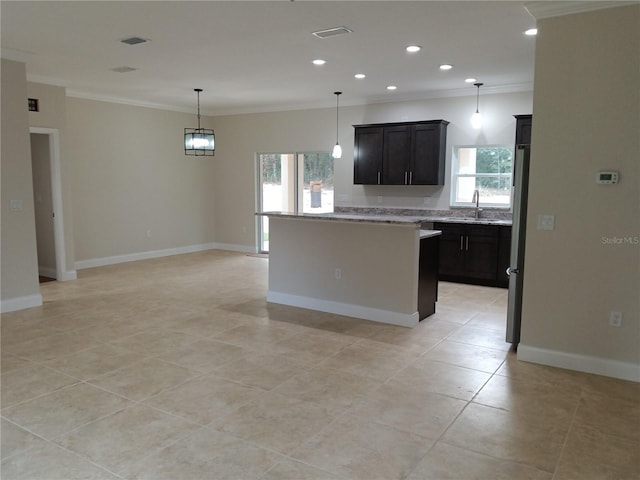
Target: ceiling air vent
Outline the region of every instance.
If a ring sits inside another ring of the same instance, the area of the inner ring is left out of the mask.
[[[111,70],[118,73],[126,73],[131,72],[136,70],[138,69],[126,66],[122,66],[120,67],[112,68]]]
[[[124,38],[126,39],[121,40],[121,42],[129,45],[134,45],[147,42],[147,40],[143,38],[133,36],[135,37]]]
[[[311,33],[317,37],[322,39],[335,36],[354,32],[352,30],[344,26],[337,27],[313,32]]]

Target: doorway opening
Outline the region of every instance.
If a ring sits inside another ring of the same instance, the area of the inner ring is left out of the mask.
[[[76,278],[76,271],[66,271],[66,262],[62,198],[60,155],[59,144],[59,130],[50,128],[30,127],[33,184],[39,276],[60,281],[72,280]]]
[[[329,152],[305,152],[301,153],[261,153],[257,155],[258,191],[258,211],[265,212],[273,211],[299,213],[324,213],[333,212],[334,206],[334,183],[333,158]],[[267,217],[261,216],[258,220],[258,252],[267,254],[269,250],[269,222]]]

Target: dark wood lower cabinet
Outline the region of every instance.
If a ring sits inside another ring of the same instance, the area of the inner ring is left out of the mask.
[[[445,223],[435,223],[434,229],[443,231],[440,243],[439,280],[447,281],[506,287],[508,282],[505,282],[499,270],[505,257],[508,265],[508,258],[510,247],[510,235],[508,244],[503,238],[501,230],[508,227],[484,225]]]
[[[439,244],[440,236],[424,238],[420,239],[419,267],[418,294],[418,307],[419,319],[421,320],[435,313],[435,305],[437,300],[438,282]]]

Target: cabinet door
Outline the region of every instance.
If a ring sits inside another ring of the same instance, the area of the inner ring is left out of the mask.
[[[411,126],[402,126],[384,127],[384,145],[382,177],[382,183],[388,185],[403,185],[408,184],[409,159],[411,151]]]
[[[474,225],[467,227],[464,243],[465,253],[465,266],[466,276],[470,278],[492,280],[496,281],[497,276],[499,231],[498,227]]]
[[[383,146],[383,127],[358,127],[355,129],[354,150],[354,184],[379,184],[381,179]]]
[[[444,162],[445,146],[441,144],[441,131],[443,126],[439,124],[428,124],[426,125],[416,125],[413,130],[411,151],[412,155],[410,169],[410,184],[417,185],[444,185]]]
[[[464,227],[457,224],[451,224],[435,223],[434,228],[443,232],[440,237],[439,256],[439,274],[445,276],[450,276],[461,277],[465,275],[465,246]]]
[[[418,290],[418,305],[419,319],[421,320],[435,312],[435,304],[437,300],[438,282],[439,237],[424,238],[420,240],[419,265]]]

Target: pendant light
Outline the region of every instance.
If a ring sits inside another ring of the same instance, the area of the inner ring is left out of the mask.
[[[198,129],[184,128],[184,145],[185,155],[202,156],[214,156],[215,148],[215,136],[213,130],[200,127],[200,113],[199,96],[202,89],[197,88],[193,90],[197,93],[197,109]]]
[[[475,113],[471,116],[471,123],[473,128],[476,129],[480,129],[482,126],[483,121],[482,120],[482,116],[479,112],[479,91],[481,86],[483,86],[483,83],[473,83],[475,84],[473,85],[477,87],[477,100],[476,109]]]
[[[338,124],[339,118],[339,96],[343,92],[333,92],[336,96],[336,143],[334,147],[333,146],[332,157],[335,159],[340,159],[342,155],[342,149],[340,145],[338,140],[339,136],[339,122]]]

